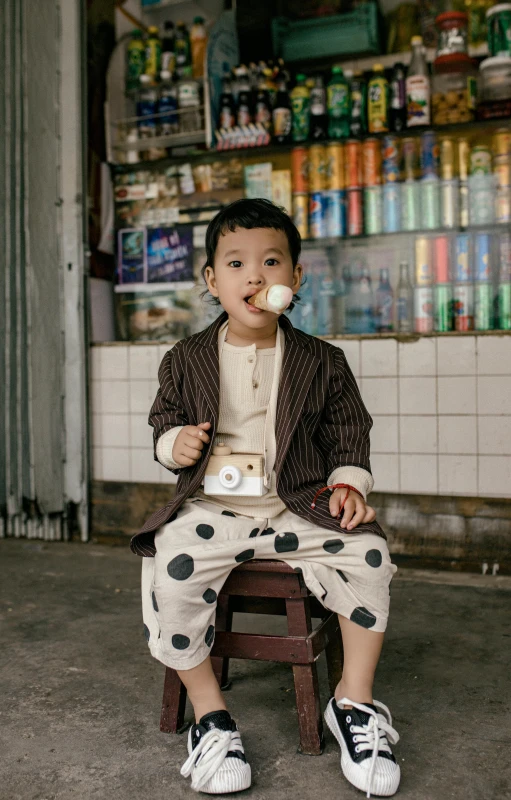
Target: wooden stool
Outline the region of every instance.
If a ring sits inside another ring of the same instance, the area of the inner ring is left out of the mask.
[[[267,560],[250,560],[232,570],[218,597],[215,640],[211,652],[213,669],[223,691],[230,687],[228,679],[229,658],[241,658],[288,663],[293,665],[300,738],[299,753],[319,756],[323,749],[323,731],[316,661],[322,652],[326,651],[329,687],[332,696],[341,677],[343,656],[341,635],[337,615],[329,611],[309,592],[300,572],[296,572],[284,562]],[[183,727],[186,698],[186,689],[174,669],[166,668],[160,726],[161,731],[174,733]],[[234,612],[287,615],[288,636],[281,636],[232,632],[232,617]],[[321,618],[320,623],[313,631],[311,617]]]

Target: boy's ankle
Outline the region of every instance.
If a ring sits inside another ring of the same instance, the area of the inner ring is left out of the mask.
[[[209,714],[214,713],[220,711],[228,711],[224,703],[217,703],[215,704],[210,704],[198,706],[197,708],[194,707],[195,720],[197,725],[203,717]]]

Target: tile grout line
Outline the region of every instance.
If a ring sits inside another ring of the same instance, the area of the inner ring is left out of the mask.
[[[440,460],[439,433],[439,403],[438,374],[439,371],[438,366],[438,343],[436,339],[434,344],[435,356],[435,400],[436,422],[436,436],[437,440],[436,445],[436,465],[437,469],[436,480],[437,490],[436,494],[439,495]]]

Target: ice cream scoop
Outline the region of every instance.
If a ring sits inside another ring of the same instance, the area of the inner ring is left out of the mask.
[[[290,305],[293,295],[292,289],[290,287],[278,284],[267,286],[262,290],[248,299],[248,303],[258,308],[278,314],[281,314]]]

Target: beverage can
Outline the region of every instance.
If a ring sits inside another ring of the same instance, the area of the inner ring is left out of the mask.
[[[340,190],[345,188],[345,165],[344,160],[345,158],[344,145],[339,142],[330,142],[326,148],[326,164],[327,162],[326,174],[327,188],[331,190]]]
[[[316,144],[309,147],[309,189],[312,193],[324,190],[326,186],[326,150],[324,146],[320,144]]]
[[[431,333],[433,330],[433,290],[431,286],[417,286],[414,290],[414,330],[418,333]]]
[[[442,180],[440,186],[441,210],[441,227],[449,229],[458,227],[459,223],[459,210],[458,206],[459,198],[459,188],[457,179],[450,180]]]
[[[499,283],[498,294],[499,324],[499,328],[502,330],[511,330],[511,282]]]
[[[468,185],[466,181],[460,181],[459,190],[459,210],[460,226],[463,228],[467,228],[469,224],[469,196]]]
[[[468,181],[469,197],[469,221],[471,225],[488,225],[495,223],[496,207],[496,194],[494,176],[490,174],[477,173],[470,176]]]
[[[361,142],[354,140],[347,140],[345,151],[345,161],[346,179],[345,184],[347,189],[357,189],[362,187],[362,146]]]
[[[396,183],[388,183],[383,185],[383,229],[385,233],[394,233],[401,231],[401,209],[400,186]]]
[[[388,183],[397,182],[400,177],[399,141],[397,137],[393,135],[388,135],[383,137],[382,148],[382,157],[383,177],[384,183]]]
[[[370,187],[379,185],[382,181],[382,159],[380,141],[375,138],[368,138],[363,143],[363,151],[362,155],[363,163],[363,178],[364,186]]]
[[[495,204],[495,219],[497,223],[507,223],[511,222],[511,187],[497,189]]]
[[[491,244],[490,235],[486,233],[478,233],[475,239],[475,281],[480,282],[489,282],[492,278],[491,251]]]
[[[449,239],[445,236],[435,237],[434,244],[435,276],[436,284],[446,284],[450,282],[449,271]]]
[[[438,176],[439,168],[439,150],[436,135],[434,131],[425,131],[420,138],[420,158],[422,177],[434,177]]]
[[[454,329],[457,331],[468,331],[474,329],[474,286],[470,283],[455,284],[453,302],[454,316]]]
[[[420,182],[421,190],[421,205],[422,227],[427,230],[434,230],[440,227],[440,184],[439,180],[433,177],[430,179],[424,179]]]
[[[420,214],[420,185],[418,181],[411,180],[401,183],[401,227],[403,231],[412,231],[417,230],[421,227]]]
[[[433,273],[431,251],[431,244],[430,239],[423,237],[417,237],[415,241],[415,286],[430,286],[433,280]]]
[[[305,146],[292,148],[291,155],[292,188],[294,193],[307,193],[309,188],[308,181],[308,151]]]
[[[326,237],[326,203],[325,192],[321,191],[317,191],[312,193],[311,192],[309,204],[309,219],[310,235],[312,239],[317,239]]]
[[[347,192],[348,200],[348,236],[357,236],[362,235],[364,231],[363,210],[363,206],[362,189],[352,189]]]
[[[369,186],[364,191],[364,232],[368,235],[377,235],[382,233],[383,229],[383,190],[381,186]]]
[[[471,175],[479,174],[490,175],[492,170],[492,158],[490,148],[484,145],[477,145],[472,148],[470,152],[470,159],[469,166]]]
[[[309,235],[308,217],[309,207],[309,201],[308,194],[304,193],[294,194],[292,202],[293,206],[293,221],[299,232],[302,239],[308,239]]]
[[[511,129],[498,129],[493,136],[493,145],[492,149],[495,157],[504,156],[511,157]]]
[[[440,141],[440,172],[442,180],[452,180],[454,177],[454,144],[452,139],[446,138],[442,138]]]
[[[331,237],[343,237],[347,235],[347,221],[346,198],[346,192],[342,190],[328,190],[324,192],[325,200],[326,236]]]
[[[468,180],[470,156],[470,145],[468,140],[464,138],[460,138],[457,143],[458,157],[458,167],[459,177],[462,182]]]
[[[452,286],[449,284],[439,284],[434,287],[434,296],[435,300],[434,307],[434,330],[438,332],[447,332],[453,330],[453,301]]]
[[[494,156],[494,173],[496,177],[498,188],[509,188],[511,185],[511,156],[504,155]]]
[[[505,233],[500,235],[499,248],[500,261],[499,272],[499,280],[502,282],[511,282],[511,234]]]
[[[403,177],[405,181],[415,180],[418,176],[418,172],[419,164],[417,146],[417,138],[408,137],[402,140],[402,153]]]
[[[492,330],[494,326],[493,301],[493,288],[491,283],[480,283],[475,285],[474,324],[475,330]]]
[[[457,282],[468,282],[472,280],[472,274],[470,262],[470,235],[466,233],[456,235],[455,260],[455,271],[454,280]]]

